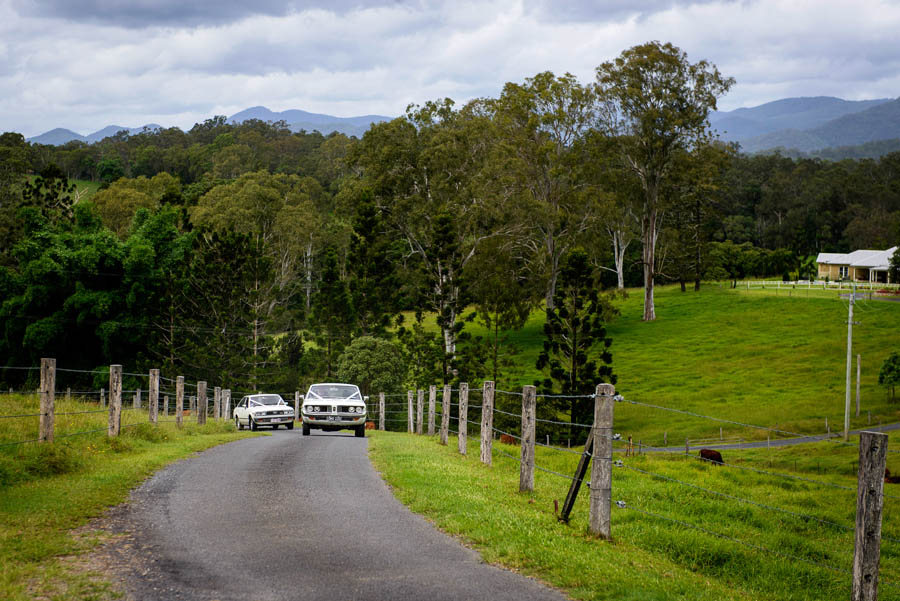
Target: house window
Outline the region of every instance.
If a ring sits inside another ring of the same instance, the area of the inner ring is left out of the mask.
[[[842,279],[849,277],[849,267],[847,266],[839,266],[841,280]]]

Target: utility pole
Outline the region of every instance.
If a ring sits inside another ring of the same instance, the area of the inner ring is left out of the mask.
[[[851,376],[852,354],[852,328],[854,324],[853,314],[856,286],[854,282],[849,298],[848,330],[847,339],[846,381],[845,406],[843,441],[848,443],[849,437],[849,433],[851,398]]]

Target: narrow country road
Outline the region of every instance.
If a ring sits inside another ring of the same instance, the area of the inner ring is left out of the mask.
[[[141,601],[184,600],[254,601],[285,600],[462,600],[521,601],[565,598],[562,594],[528,578],[482,563],[478,555],[437,530],[397,501],[372,467],[366,455],[368,441],[343,432],[302,437],[299,431],[277,430],[272,436],[248,439],[213,448],[162,470],[133,493],[131,502],[122,508],[116,529],[130,533],[128,545],[119,544],[119,574],[130,597]]]

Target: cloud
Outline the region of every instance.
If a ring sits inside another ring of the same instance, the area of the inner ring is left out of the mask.
[[[264,105],[276,111],[295,108],[344,116],[370,114],[399,115],[408,104],[449,96],[460,102],[476,97],[498,95],[506,81],[520,81],[541,71],[571,72],[584,82],[592,81],[594,68],[629,47],[655,38],[684,48],[692,62],[707,58],[738,83],[719,105],[725,109],[754,105],[788,96],[834,95],[850,99],[897,96],[900,70],[894,33],[900,28],[900,6],[888,0],[869,0],[852,4],[840,0],[674,1],[554,2],[543,0],[328,2],[184,2],[141,0],[0,0],[0,131],[15,130],[30,136],[60,125],[86,134],[113,122],[130,127],[152,122],[186,128],[214,114],[230,115],[249,106]]]

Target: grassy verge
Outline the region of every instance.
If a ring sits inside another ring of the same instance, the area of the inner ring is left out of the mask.
[[[587,490],[582,491],[569,526],[556,523],[553,500],[563,501],[570,482],[557,475],[537,470],[533,494],[518,494],[518,463],[504,454],[518,455],[518,448],[496,443],[492,468],[479,464],[477,446],[471,444],[468,458],[457,455],[454,442],[447,448],[428,438],[377,432],[370,439],[371,458],[400,500],[450,534],[460,537],[479,551],[487,561],[510,567],[563,589],[575,599],[614,599],[619,600],[720,599],[825,600],[849,596],[853,544],[855,504],[855,448],[826,443],[789,448],[725,453],[726,463],[780,475],[730,467],[714,466],[683,455],[646,455],[625,459],[625,466],[613,471],[613,499],[626,501],[627,508],[612,508],[613,542],[602,542],[587,536]],[[885,502],[880,599],[900,599],[900,560],[900,499],[888,498]],[[573,474],[577,455],[537,448],[537,465],[564,474]],[[900,485],[886,485],[886,493],[900,497]],[[893,448],[900,448],[900,439],[892,439]]]
[[[103,432],[59,438],[54,443],[28,444],[0,447],[0,598],[11,601],[35,599],[97,599],[110,597],[109,587],[100,574],[85,574],[71,569],[62,557],[88,551],[97,541],[73,538],[71,531],[99,516],[109,507],[124,501],[131,489],[156,470],[187,455],[216,445],[252,435],[236,432],[230,422],[209,423],[204,426],[189,424],[179,431],[169,422],[153,427],[143,419],[139,424],[140,413],[127,411],[123,417],[124,427],[120,438],[108,439]],[[69,432],[103,428],[106,422],[104,413],[67,416],[58,419],[57,437]],[[28,440],[36,426],[31,419],[0,419],[0,440]],[[3,395],[0,399],[0,416],[35,411],[33,396]],[[57,411],[85,409],[86,404],[73,401],[71,405],[57,403]]]

